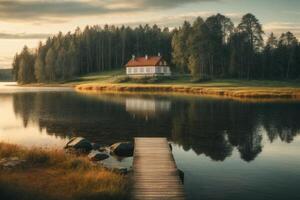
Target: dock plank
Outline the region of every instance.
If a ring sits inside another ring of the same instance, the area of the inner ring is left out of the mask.
[[[168,143],[167,138],[135,138],[135,146],[133,162],[133,199],[138,200],[185,200],[185,195],[183,185],[180,179],[177,167]]]

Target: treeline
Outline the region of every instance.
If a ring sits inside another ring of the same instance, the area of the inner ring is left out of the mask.
[[[191,73],[194,77],[209,78],[219,77],[230,78],[253,79],[283,79],[300,78],[300,46],[296,37],[290,32],[284,33],[277,39],[272,32],[265,44],[264,42],[264,32],[262,26],[257,18],[251,14],[247,14],[243,16],[241,22],[235,27],[231,19],[219,14],[207,18],[205,21],[199,16],[192,25],[186,21],[179,29],[175,31],[172,41],[173,52],[172,52],[174,64],[184,73]]]
[[[19,83],[52,82],[71,79],[72,77],[94,72],[98,72],[123,67],[132,56],[133,54],[140,56],[147,54],[152,55],[162,54],[168,62],[171,62],[171,33],[168,28],[161,29],[156,25],[151,27],[147,25],[134,28],[124,26],[118,27],[105,25],[103,28],[99,26],[87,27],[82,31],[78,27],[74,33],[68,33],[64,36],[61,32],[56,36],[48,38],[45,44],[40,43],[38,48],[34,51],[30,50],[25,46],[20,54],[17,54],[14,59],[13,66],[14,77]]]
[[[11,69],[0,69],[0,81],[10,81],[14,80],[12,78],[12,74]]]
[[[277,39],[273,33],[264,41],[264,32],[262,26],[257,18],[251,14],[244,15],[239,24],[235,27],[230,18],[218,14],[203,20],[200,16],[191,24],[185,20],[182,26],[171,31],[167,28],[162,29],[155,25],[151,27],[147,25],[134,28],[129,27],[101,26],[86,27],[82,32],[78,27],[75,32],[64,35],[60,33],[54,37],[48,38],[45,44],[40,43],[39,47],[34,51],[30,50],[25,46],[22,52],[16,55],[13,64],[14,78],[20,83],[45,82],[51,82],[71,79],[72,77],[93,72],[99,72],[123,67],[133,54],[137,56],[154,55],[161,53],[172,66],[172,70],[180,73],[189,74],[196,78],[229,78],[252,79],[291,79],[300,78],[300,46],[296,37],[290,32],[284,33]]]

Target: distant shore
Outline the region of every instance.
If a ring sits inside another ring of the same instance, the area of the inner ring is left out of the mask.
[[[164,78],[157,80],[157,78],[142,80],[131,79],[124,75],[124,70],[113,70],[105,72],[90,74],[75,78],[72,80],[63,82],[47,83],[39,83],[20,85],[22,87],[52,87],[75,88],[76,91],[84,93],[91,93],[89,92],[98,93],[106,92],[115,93],[160,93],[169,94],[173,93],[180,94],[202,96],[212,96],[225,98],[258,100],[265,99],[287,99],[300,100],[300,80],[286,81],[282,80],[278,81],[274,80],[251,80],[229,79],[220,79],[196,82],[189,76],[173,76],[169,78]]]
[[[194,81],[192,77],[183,75],[176,75],[169,78],[162,79],[156,78],[146,80],[140,79],[142,80],[131,79],[123,75],[126,73],[122,70],[117,70],[94,74],[90,74],[76,79],[66,84],[75,86],[76,91],[83,92],[140,92],[146,92],[151,93],[156,92],[165,93],[172,93],[205,96],[213,96],[230,98],[249,99],[293,99],[300,100],[300,80],[290,81],[260,80],[250,80],[228,79],[220,79],[196,82]]]

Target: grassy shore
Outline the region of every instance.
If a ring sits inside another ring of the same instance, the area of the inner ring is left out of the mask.
[[[35,84],[23,85],[26,87],[30,86],[37,87],[74,87],[77,91],[86,93],[87,92],[99,93],[100,92],[147,92],[174,93],[211,96],[223,97],[237,99],[289,99],[300,100],[300,80],[288,81],[262,80],[249,80],[227,79],[216,79],[208,81],[195,81],[189,76],[174,76],[170,78],[154,78],[146,79],[142,78],[136,79],[129,78],[123,74],[125,74],[125,70],[114,70],[101,73],[95,73],[80,77],[64,82],[60,82],[48,84]]]
[[[65,84],[75,85],[76,90],[83,92],[156,92],[181,93],[199,95],[219,96],[233,98],[263,98],[267,99],[272,98],[300,99],[300,81],[281,81],[259,80],[253,80],[249,81],[245,80],[220,79],[202,82],[195,82],[188,76],[176,76],[172,78],[162,79],[142,79],[134,80],[121,75],[125,73],[121,71],[113,71],[100,74],[93,74],[82,77]]]
[[[0,158],[17,157],[27,161],[17,168],[9,169],[0,169],[0,199],[11,200],[9,199],[20,200],[18,199],[27,200],[31,199],[42,200],[58,200],[62,199],[66,200],[73,199],[78,200],[82,199],[86,200],[95,199],[128,199],[128,178],[122,175],[111,172],[106,170],[101,167],[93,165],[87,158],[74,156],[67,154],[62,150],[47,150],[39,148],[33,148],[29,149],[10,144],[0,143]]]

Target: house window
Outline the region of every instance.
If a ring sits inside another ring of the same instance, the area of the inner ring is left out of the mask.
[[[150,73],[150,68],[146,68],[146,72],[149,73]]]
[[[161,73],[161,67],[157,67],[157,73]]]
[[[134,72],[135,73],[137,73],[137,69],[135,67]]]
[[[140,68],[140,73],[144,73],[144,68]]]
[[[131,73],[131,69],[129,68],[127,68],[127,73],[130,74]]]

